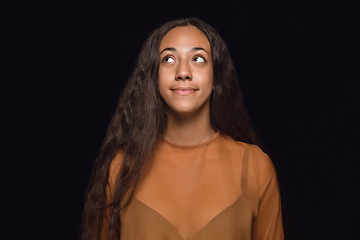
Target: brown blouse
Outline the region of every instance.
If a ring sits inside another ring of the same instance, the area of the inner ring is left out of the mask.
[[[182,240],[186,239],[199,240],[205,239],[210,240],[225,240],[240,239],[245,240],[284,239],[281,213],[280,196],[275,169],[269,157],[256,146],[235,141],[231,137],[216,133],[211,139],[201,144],[190,146],[182,146],[163,140],[149,170],[129,205],[121,214],[121,240]],[[113,180],[121,161],[120,155],[113,162],[110,169],[110,182],[114,182]]]

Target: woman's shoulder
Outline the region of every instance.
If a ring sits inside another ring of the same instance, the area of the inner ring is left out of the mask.
[[[253,162],[253,166],[260,177],[264,177],[268,176],[269,177],[275,173],[275,169],[273,164],[269,156],[264,152],[263,152],[261,148],[256,145],[248,144],[250,151],[249,156],[251,161]]]
[[[270,158],[261,148],[256,145],[250,144],[246,144],[249,148],[249,165],[250,169],[252,169],[254,174],[253,176],[257,179],[256,181],[258,185],[259,191],[259,196],[261,199],[265,191],[271,182],[273,182],[277,184],[277,176],[275,168],[273,163]]]
[[[235,140],[229,136],[224,134],[220,134],[220,140],[227,144],[230,147],[241,150],[247,149],[257,158],[264,158],[268,157],[268,155],[262,151],[262,149],[258,146],[254,144],[247,143],[240,141]]]
[[[270,174],[274,174],[275,170],[274,166],[270,158],[259,146],[252,144],[239,141],[237,141],[226,135],[221,134],[221,137],[226,144],[230,148],[234,150],[238,150],[242,152],[248,151],[248,154],[250,167],[254,168],[258,175],[262,175],[262,176]],[[264,174],[267,173],[269,174]]]

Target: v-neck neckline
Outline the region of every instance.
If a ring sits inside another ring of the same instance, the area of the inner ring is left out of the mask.
[[[226,207],[217,214],[211,219],[202,227],[199,230],[189,237],[185,238],[183,237],[175,226],[169,220],[156,210],[140,200],[135,196],[134,197],[134,201],[135,201],[144,206],[159,216],[170,225],[172,226],[174,230],[181,239],[186,240],[190,240],[192,239],[199,234],[211,224],[211,222],[215,221],[217,218],[229,209],[236,205],[237,203],[241,201],[243,194],[240,194],[240,195],[233,203]]]

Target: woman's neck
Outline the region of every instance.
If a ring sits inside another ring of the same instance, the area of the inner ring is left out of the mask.
[[[168,109],[167,128],[165,134],[165,138],[169,141],[176,144],[183,145],[193,145],[201,143],[206,141],[210,139],[217,132],[210,126],[210,112],[209,107],[195,113],[177,113],[172,111]]]

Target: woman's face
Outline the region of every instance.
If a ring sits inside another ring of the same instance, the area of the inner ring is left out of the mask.
[[[205,107],[209,109],[209,103],[213,85],[213,71],[211,55],[211,46],[205,34],[195,27],[191,26],[177,27],[169,31],[163,38],[160,44],[159,87],[160,94],[167,105],[169,109],[177,113],[194,113]]]

